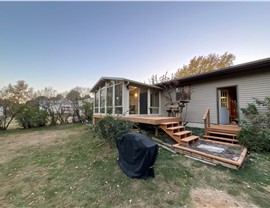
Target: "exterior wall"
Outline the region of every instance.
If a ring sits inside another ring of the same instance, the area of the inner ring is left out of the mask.
[[[222,79],[206,80],[204,82],[192,83],[191,86],[191,99],[186,108],[183,109],[182,116],[183,121],[186,121],[192,123],[203,123],[202,117],[206,108],[210,106],[210,115],[211,123],[218,123],[217,118],[218,113],[217,112],[217,88],[228,87],[233,86],[237,86],[237,90],[238,110],[240,119],[244,117],[242,116],[240,108],[246,107],[248,103],[253,103],[252,97],[263,98],[266,96],[270,96],[270,70],[268,71],[260,72],[246,75],[230,77],[223,77]],[[166,115],[166,110],[165,105],[166,103],[163,99],[162,106],[165,110],[163,110],[163,115]],[[165,91],[163,94],[167,92]],[[175,97],[175,91],[174,93]]]

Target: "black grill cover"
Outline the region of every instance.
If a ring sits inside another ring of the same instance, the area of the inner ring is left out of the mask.
[[[118,162],[121,169],[128,177],[133,178],[139,178],[146,179],[149,177],[154,177],[154,169],[153,167],[157,157],[158,151],[158,145],[147,137],[141,134],[137,133],[127,133],[120,137],[117,141],[117,146],[119,154],[119,160]]]

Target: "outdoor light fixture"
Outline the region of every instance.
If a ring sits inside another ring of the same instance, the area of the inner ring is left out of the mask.
[[[133,95],[136,97],[138,97],[138,94],[136,93]]]

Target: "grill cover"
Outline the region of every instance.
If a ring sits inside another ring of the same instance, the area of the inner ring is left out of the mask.
[[[139,178],[146,179],[149,177],[155,177],[154,172],[154,164],[156,160],[158,152],[158,145],[154,142],[144,135],[137,133],[130,132],[125,134],[117,140],[117,146],[119,154],[119,160],[118,162],[121,169],[128,177],[133,178]]]

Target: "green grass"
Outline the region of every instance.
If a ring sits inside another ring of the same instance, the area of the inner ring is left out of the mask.
[[[117,162],[118,154],[115,148],[111,149],[108,145],[95,136],[94,132],[87,125],[67,125],[29,130],[12,130],[0,133],[0,146],[8,159],[0,161],[0,201],[1,207],[121,207],[193,207],[191,191],[196,188],[207,188],[220,190],[228,194],[242,199],[261,207],[268,207],[270,199],[269,189],[270,185],[269,175],[270,171],[270,154],[251,154],[244,163],[243,167],[237,171],[217,166],[211,166],[185,158],[183,155],[173,154],[165,150],[160,149],[155,168],[156,177],[147,180],[129,179],[119,168]],[[37,135],[36,139],[45,139],[39,144],[34,144],[11,146],[10,141],[16,142],[18,138],[27,138],[32,135]],[[55,140],[46,141],[48,133],[55,136]]]

